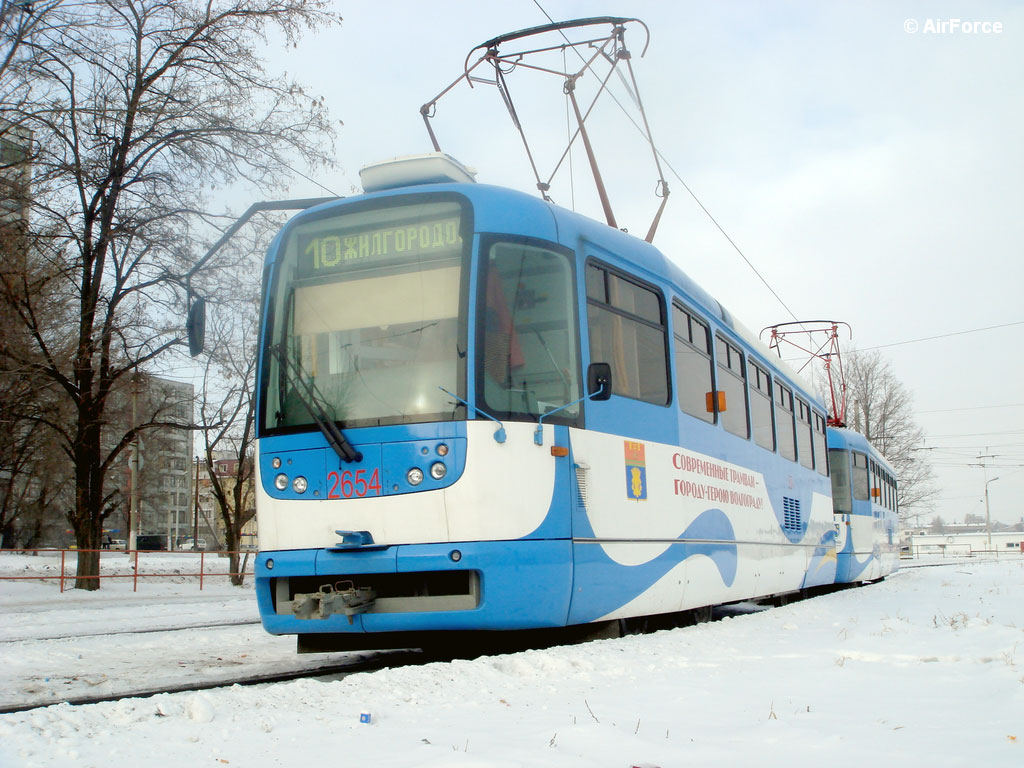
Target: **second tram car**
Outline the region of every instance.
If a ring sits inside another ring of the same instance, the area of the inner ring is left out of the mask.
[[[864,436],[850,429],[831,427],[828,431],[828,443],[833,505],[836,522],[837,583],[852,583],[882,578],[898,568],[899,542],[896,475],[890,465]]]
[[[824,406],[716,301],[651,244],[524,193],[479,184],[446,155],[436,154],[389,165],[364,177],[367,194],[321,205],[296,215],[278,235],[267,254],[259,373],[257,510],[261,551],[256,562],[256,587],[263,624],[270,633],[298,635],[300,650],[416,646],[445,632],[563,627],[655,615],[845,582],[879,579],[895,569],[895,480],[891,469],[855,432],[827,429]]]

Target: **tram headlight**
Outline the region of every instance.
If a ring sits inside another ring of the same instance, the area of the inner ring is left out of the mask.
[[[283,491],[287,489],[288,485],[288,478],[286,474],[280,473],[275,477],[274,484],[278,490]]]
[[[412,486],[417,486],[422,483],[424,476],[423,471],[415,466],[407,472],[407,482]]]
[[[449,452],[449,447],[443,443],[436,446],[436,454],[442,457],[447,456]]]
[[[430,474],[433,479],[440,480],[444,478],[447,472],[447,468],[443,462],[434,462],[430,468]]]
[[[293,480],[292,485],[293,490],[297,493],[300,494],[304,493],[308,487],[308,483],[305,477],[299,476]]]
[[[273,469],[279,469],[282,465],[282,460],[278,457],[274,457],[271,462]]]

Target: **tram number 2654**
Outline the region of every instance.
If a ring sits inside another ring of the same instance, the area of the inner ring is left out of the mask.
[[[353,472],[349,470],[341,472],[332,471],[328,475],[328,499],[353,498],[361,498],[369,495],[378,496],[382,493],[379,477],[379,469],[374,468],[368,478],[366,469],[360,469]]]

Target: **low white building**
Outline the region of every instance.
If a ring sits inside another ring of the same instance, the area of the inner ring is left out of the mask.
[[[986,553],[1014,555],[1020,556],[1024,551],[1024,532],[1018,531],[991,532],[991,545],[988,532],[978,531],[939,534],[931,533],[913,532],[909,538],[910,553],[915,556],[935,554],[949,556],[960,556]]]

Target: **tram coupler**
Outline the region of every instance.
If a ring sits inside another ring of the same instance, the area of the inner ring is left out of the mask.
[[[376,594],[372,588],[366,587],[357,588],[352,581],[342,581],[334,584],[322,585],[317,593],[295,594],[292,604],[292,609],[295,616],[300,619],[325,618],[338,613],[344,613],[347,617],[350,625],[354,622],[354,615],[366,612],[375,604]]]

